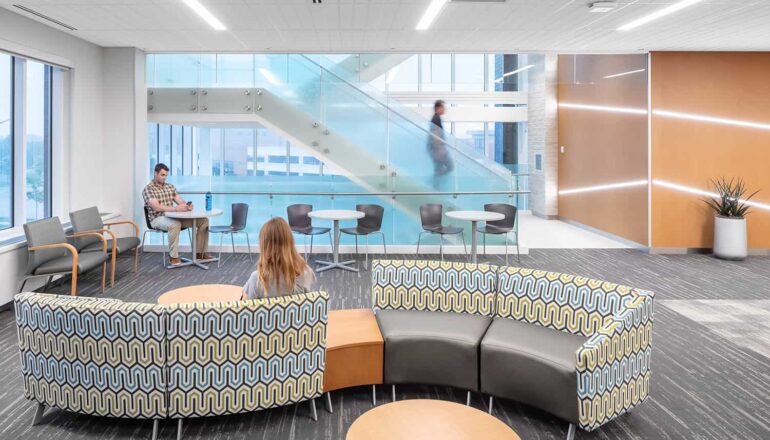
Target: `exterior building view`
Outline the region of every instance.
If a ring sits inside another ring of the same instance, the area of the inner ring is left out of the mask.
[[[378,0],[113,0],[0,0],[0,402],[1,438],[242,439],[736,439],[770,439],[770,174],[766,165],[770,138],[770,2],[710,0]]]

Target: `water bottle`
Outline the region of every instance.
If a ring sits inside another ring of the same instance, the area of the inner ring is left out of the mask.
[[[208,212],[212,211],[212,196],[211,192],[207,192],[205,196],[205,210]]]

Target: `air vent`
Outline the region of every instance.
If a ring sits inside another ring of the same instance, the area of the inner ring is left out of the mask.
[[[60,21],[41,13],[22,5],[14,4],[14,7],[45,20],[72,31],[78,30],[74,27],[66,24]]]

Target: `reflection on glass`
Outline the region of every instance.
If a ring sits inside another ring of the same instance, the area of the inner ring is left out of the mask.
[[[13,199],[12,194],[13,188],[12,181],[13,164],[12,122],[12,87],[11,78],[12,60],[10,55],[0,54],[0,229],[5,229],[13,226]]]
[[[26,128],[26,179],[25,183],[26,201],[26,221],[31,221],[50,216],[50,175],[47,171],[50,165],[50,72],[51,68],[41,63],[27,61],[26,72],[26,87],[27,85],[25,122]]]

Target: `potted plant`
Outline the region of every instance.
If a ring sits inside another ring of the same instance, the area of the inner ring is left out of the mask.
[[[742,179],[728,179],[721,177],[712,181],[717,194],[710,199],[704,201],[715,211],[714,243],[713,247],[714,255],[719,258],[733,260],[744,260],[747,255],[746,216],[750,209],[746,202],[750,200],[758,191],[746,196],[747,190]]]

